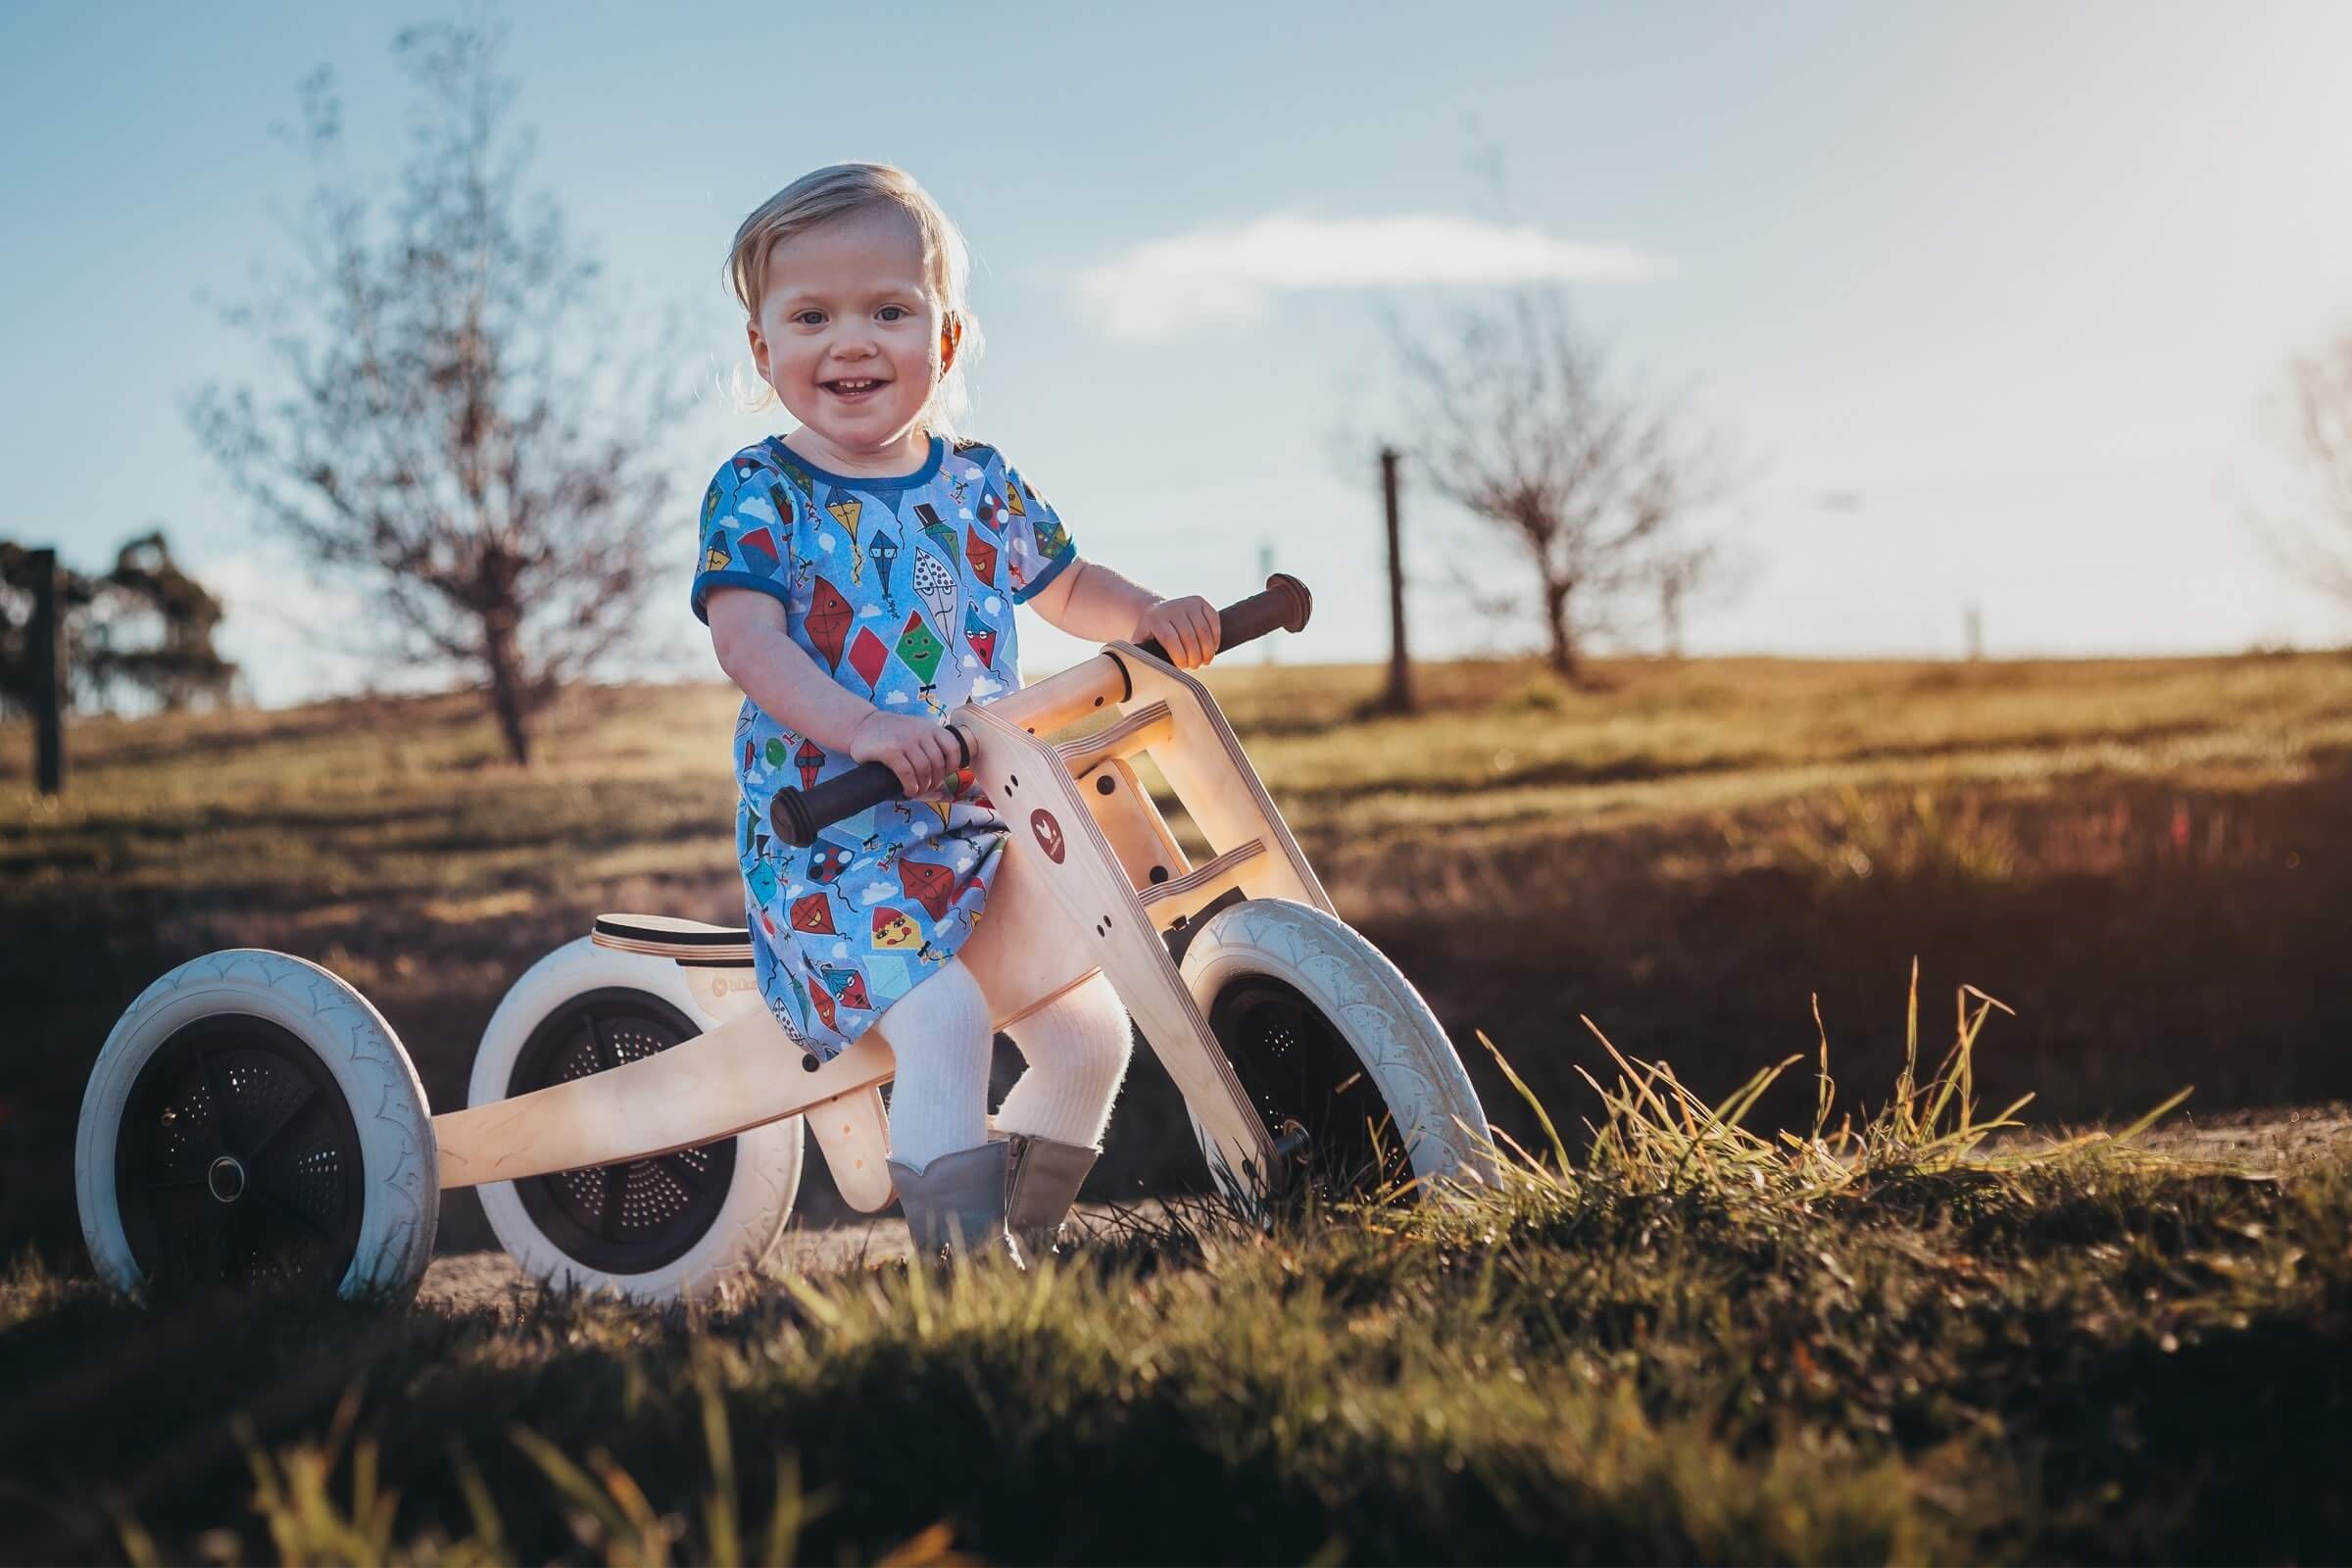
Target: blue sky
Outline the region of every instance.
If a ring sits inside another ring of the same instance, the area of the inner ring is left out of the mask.
[[[1552,270],[1623,366],[1727,434],[1753,477],[1715,522],[1757,560],[1745,593],[1693,620],[1692,649],[1839,655],[1957,653],[1971,602],[1993,654],[2232,650],[2263,641],[2341,642],[2352,616],[2279,575],[2245,520],[2286,495],[2274,421],[2284,362],[2352,327],[2351,5],[2303,5],[1309,6],[1059,7],[507,6],[538,175],[635,308],[686,311],[677,373],[701,398],[674,444],[680,543],[647,673],[717,673],[684,606],[695,496],[720,457],[774,427],[719,392],[743,340],[717,270],[742,214],[808,167],[867,157],[912,169],[968,233],[989,347],[975,373],[976,421],[1052,494],[1084,550],[1159,590],[1227,600],[1254,587],[1261,548],[1318,590],[1318,623],[1286,659],[1378,658],[1387,632],[1370,448],[1387,404],[1381,312],[1431,313],[1493,264]],[[282,220],[306,189],[302,161],[272,135],[311,67],[335,67],[354,142],[394,167],[407,106],[387,42],[425,10],[221,3],[209,6],[11,7],[0,24],[0,211],[8,212],[0,386],[0,535],[49,543],[88,567],[155,521],[232,603],[223,640],[272,702],[365,676],[300,629],[366,610],[316,585],[240,509],[179,412],[207,380],[271,386],[270,365],[212,306],[291,258]],[[1506,556],[1407,475],[1415,650],[1433,655],[1532,646],[1532,624],[1480,622],[1441,588],[1440,558],[1459,553],[1494,580]],[[1034,619],[1023,628],[1032,677],[1080,650]],[[1507,160],[1502,203],[1472,166],[1489,143]]]

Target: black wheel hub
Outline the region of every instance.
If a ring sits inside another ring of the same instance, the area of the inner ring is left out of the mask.
[[[265,1018],[216,1014],[177,1031],[150,1057],[129,1092],[116,1142],[117,1207],[135,1264],[152,1288],[170,1292],[210,1287],[281,1287],[333,1292],[356,1253],[364,1209],[364,1175],[357,1128],[341,1090],[320,1059],[290,1031]]]
[[[1225,985],[1209,1009],[1211,1029],[1233,1064],[1250,1099],[1274,1133],[1286,1168],[1278,1177],[1282,1185],[1331,1196],[1361,1196],[1410,1170],[1379,1088],[1344,1036],[1317,1005],[1288,982],[1253,974]]]
[[[585,1268],[613,1275],[640,1274],[677,1260],[710,1232],[732,1187],[738,1141],[732,1138],[647,1159],[561,1172],[515,1182],[516,1194],[533,1224],[569,1258]],[[511,1098],[619,1066],[664,1051],[703,1032],[678,1009],[656,996],[626,988],[608,988],[571,998],[539,1024],[516,1056],[506,1092]]]
[[[234,1156],[224,1154],[216,1159],[207,1174],[207,1187],[216,1200],[224,1203],[234,1202],[243,1196],[246,1188],[246,1178],[243,1166]]]

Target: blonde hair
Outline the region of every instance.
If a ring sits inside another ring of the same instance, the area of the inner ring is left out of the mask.
[[[757,319],[762,302],[767,260],[773,245],[832,220],[878,205],[898,208],[913,221],[922,247],[924,278],[942,311],[943,322],[958,323],[961,330],[954,360],[922,413],[923,423],[934,433],[953,437],[956,423],[970,413],[964,370],[980,351],[982,336],[967,300],[969,253],[961,232],[911,175],[887,164],[852,163],[818,169],[786,185],[748,216],[737,229],[725,268],[728,283],[749,317]],[[763,388],[752,407],[773,401],[772,390]]]

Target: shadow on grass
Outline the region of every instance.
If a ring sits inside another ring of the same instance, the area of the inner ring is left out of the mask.
[[[1800,1202],[1701,1184],[1655,1194],[1592,1171],[1464,1220],[1404,1231],[1336,1219],[1202,1266],[1179,1255],[1158,1275],[1101,1262],[1047,1281],[891,1268],[763,1292],[709,1311],[539,1297],[456,1313],[215,1297],[150,1309],[74,1287],[0,1333],[0,1499],[14,1514],[10,1555],[36,1562],[116,1555],[120,1518],[133,1515],[174,1561],[201,1531],[230,1531],[236,1561],[270,1556],[273,1528],[321,1529],[320,1519],[256,1518],[248,1448],[317,1455],[321,1480],[364,1447],[371,1480],[400,1497],[397,1543],[478,1528],[465,1477],[476,1469],[514,1558],[543,1561],[596,1544],[513,1434],[534,1432],[700,1539],[717,1450],[746,1519],[763,1518],[790,1472],[813,1499],[799,1537],[803,1557],[875,1556],[930,1520],[989,1561],[1348,1561],[2339,1560],[2352,1534],[2329,1434],[2352,1418],[2343,1264],[2296,1249],[2340,1234],[2347,1198],[2340,1166],[2274,1183],[2087,1159],[2039,1171],[1919,1173],[1909,1185]],[[329,1519],[359,1483],[340,1476],[318,1496]]]
[[[2352,906],[2352,753],[2321,754],[2303,781],[2232,792],[2082,780],[2061,797],[1992,803],[1969,830],[2000,852],[1981,855],[1951,821],[1777,813],[1736,824],[1750,847],[1732,854],[1719,822],[1562,838],[1530,819],[1528,844],[1503,853],[1420,846],[1372,866],[1347,864],[1344,841],[1312,847],[1343,910],[1423,992],[1456,1042],[1493,1037],[1573,1134],[1591,1100],[1576,1069],[1604,1070],[1605,1054],[1575,1019],[1588,1014],[1630,1052],[1670,1060],[1686,1082],[1718,1096],[1780,1056],[1816,1050],[1808,1003],[1814,993],[1853,1083],[1886,1083],[1900,1058],[1899,1005],[1914,954],[1932,996],[1969,980],[2018,1009],[1996,1023],[1980,1067],[1987,1097],[2036,1092],[2030,1116],[2073,1120],[2131,1115],[2193,1083],[2192,1111],[2352,1098],[2352,988],[2342,984],[2342,910]],[[0,1250],[29,1243],[62,1267],[84,1269],[71,1178],[74,1124],[91,1061],[120,1012],[150,981],[183,959],[225,945],[278,946],[366,972],[362,984],[407,1043],[436,1107],[461,1104],[475,1044],[507,984],[604,907],[638,907],[722,921],[739,918],[739,892],[724,872],[573,889],[514,915],[451,925],[423,911],[424,895],[383,901],[321,923],[201,889],[159,902],[75,876],[73,897],[0,896],[0,994],[12,999],[0,1052]],[[1161,1190],[1197,1190],[1202,1172],[1173,1086],[1141,1048],[1087,1196],[1124,1200]],[[1491,1117],[1522,1139],[1536,1131],[1491,1062],[1463,1052]],[[1811,1091],[1788,1081],[1757,1107],[1759,1124],[1802,1124]],[[818,1222],[847,1216],[812,1157],[805,1210]],[[488,1245],[461,1203],[444,1238],[453,1246]],[[1765,853],[1796,821],[1801,854]],[[1838,868],[1864,850],[1868,874]]]
[[[358,699],[274,710],[237,710],[220,722],[207,723],[192,715],[166,717],[159,738],[135,738],[92,731],[69,721],[69,751],[109,766],[175,765],[191,760],[223,757],[273,746],[346,737],[360,731],[397,727],[406,733],[452,730],[489,722],[488,709],[479,696],[466,695],[381,701]],[[0,764],[1,779],[29,769]],[[0,751],[0,756],[16,760],[14,748]]]
[[[2352,754],[2331,753],[2302,782],[2241,791],[2184,790],[2139,781],[1988,806],[1964,835],[1947,816],[1900,844],[1881,819],[1861,875],[1839,868],[1869,817],[1808,822],[1803,856],[1768,854],[1774,820],[1747,824],[1749,864],[1691,873],[1690,863],[1725,859],[1723,829],[1644,830],[1535,844],[1520,852],[1419,852],[1393,874],[1446,890],[1441,909],[1361,915],[1354,922],[1417,984],[1457,1043],[1484,1028],[1548,1103],[1571,1108],[1587,1102],[1576,1068],[1602,1071],[1606,1054],[1576,1018],[1589,1015],[1629,1052],[1669,1059],[1686,1083],[1719,1096],[1769,1061],[1818,1049],[1808,1000],[1817,993],[1833,1045],[1857,1084],[1886,1083],[1902,1054],[1895,1019],[1914,955],[1930,996],[1972,982],[2017,1009],[1997,1024],[1979,1066],[1987,1098],[2034,1092],[2032,1117],[2076,1120],[2133,1115],[2185,1085],[2195,1085],[2192,1112],[2352,1097],[2352,987],[2343,984],[2343,910],[2352,906]],[[1491,1115],[1519,1137],[1533,1132],[1491,1063],[1465,1057]],[[1800,1124],[1809,1112],[1809,1088],[1782,1083],[1756,1111],[1763,1124]],[[1326,875],[1346,908],[1350,881]]]

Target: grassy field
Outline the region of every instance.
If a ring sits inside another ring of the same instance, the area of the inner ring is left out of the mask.
[[[514,975],[609,907],[738,919],[724,691],[640,688],[575,693],[550,717],[541,766],[510,770],[475,705],[455,697],[74,726],[67,798],[33,797],[22,726],[0,737],[0,1256],[18,1259],[0,1300],[0,1465],[10,1556],[222,1555],[370,1556],[608,1556],[761,1554],[776,1524],[805,1555],[1301,1559],[2344,1557],[2352,1547],[2333,1491],[2347,1407],[2347,1168],[2328,1147],[2238,1172],[2077,1151],[2034,1170],[1961,1166],[1916,1128],[1828,1169],[1816,1150],[1676,1123],[1592,1142],[1621,1070],[1592,1028],[1717,1104],[1772,1063],[1829,1046],[1847,1109],[1889,1127],[1914,956],[1931,1008],[1968,983],[2001,1000],[1971,1058],[1976,1094],[2043,1126],[2131,1117],[2194,1084],[2189,1115],[2352,1098],[2342,910],[2352,906],[2352,658],[2313,656],[2099,663],[1872,664],[1728,662],[1604,666],[1602,690],[1569,691],[1524,662],[1427,667],[1422,717],[1358,719],[1379,670],[1238,665],[1208,677],[1339,906],[1431,999],[1501,1130],[1545,1155],[1478,1210],[1441,1222],[1346,1215],[1257,1246],[1138,1234],[1046,1283],[864,1270],[669,1314],[561,1300],[398,1313],[226,1303],[157,1312],[104,1300],[87,1281],[72,1208],[71,1133],[88,1064],[121,1008],[172,963],[222,945],[271,946],[321,961],[367,991],[410,1046],[436,1106],[458,1104],[479,1029]],[[1093,1195],[1180,1190],[1195,1174],[1166,1081],[1141,1056]],[[1799,1070],[1761,1088],[1744,1125],[1811,1130],[1819,1086]],[[1483,1030],[1553,1113],[1564,1153],[1475,1037]],[[461,1203],[444,1245],[488,1243]]]
[[[1716,1095],[1813,1038],[1812,997],[1856,1083],[1892,1081],[1902,989],[1916,955],[1932,996],[1973,983],[2012,1005],[1983,1063],[1988,1094],[2036,1092],[2035,1115],[2072,1121],[2130,1114],[2191,1083],[2198,1110],[2352,1097],[2352,989],[2340,985],[2342,913],[2352,895],[2352,658],[2313,655],[2203,661],[1952,664],[1719,662],[1603,666],[1606,690],[1572,692],[1528,662],[1424,667],[1422,717],[1354,718],[1381,677],[1374,667],[1212,666],[1210,681],[1341,909],[1420,987],[1457,1041],[1484,1028],[1551,1102],[1568,1107],[1605,1057],[1577,1015]],[[504,988],[532,960],[614,907],[739,921],[726,738],[735,698],[721,689],[640,688],[576,693],[549,720],[540,766],[511,770],[475,703],[456,697],[74,726],[70,792],[46,806],[26,789],[30,737],[0,728],[0,1235],[70,1264],[79,1251],[59,1173],[89,1060],[126,1002],[171,964],[220,946],[265,945],[319,960],[365,990],[403,1036],[437,1106],[460,1102],[474,1043]],[[1156,1191],[1190,1172],[1190,1146],[1152,1137],[1174,1114],[1173,1091],[1147,1060],[1114,1125],[1102,1192]],[[1483,1098],[1515,1135],[1533,1132],[1489,1062],[1470,1061]],[[1802,1089],[1785,1087],[1756,1108],[1760,1125],[1810,1114]],[[460,1204],[452,1238],[482,1240]]]
[[[2352,1544],[2352,1513],[2337,1489],[2352,1405],[2352,1176],[2339,1148],[2251,1172],[2091,1142],[1971,1154],[1983,1124],[1943,1083],[1904,1083],[1866,1128],[1766,1140],[1640,1068],[1619,1082],[1585,1156],[1511,1157],[1500,1183],[1445,1207],[1297,1214],[1264,1239],[1179,1216],[1025,1274],[904,1264],[741,1286],[716,1302],[655,1310],[532,1293],[458,1310],[218,1299],[143,1309],[25,1262],[0,1284],[0,1489],[10,1560],[377,1562],[948,1560],[1198,1562],[2340,1560]]]

